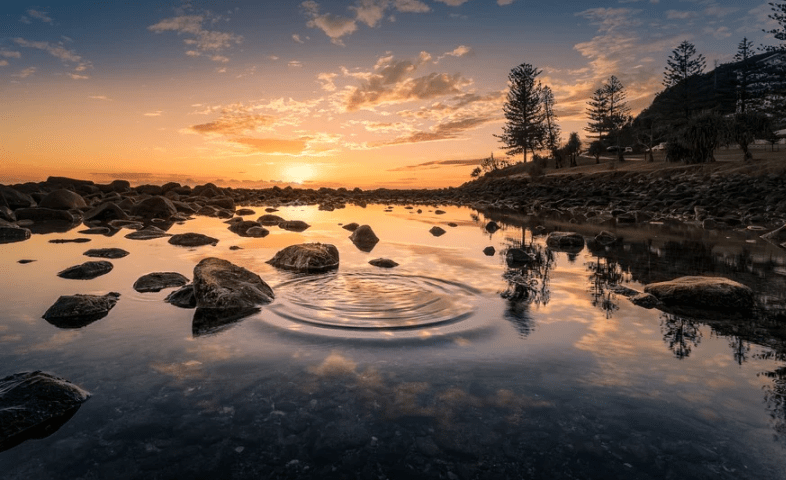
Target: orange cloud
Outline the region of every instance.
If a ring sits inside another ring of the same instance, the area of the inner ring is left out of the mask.
[[[296,139],[283,139],[261,138],[239,137],[231,140],[234,142],[248,147],[258,153],[279,154],[289,154],[294,155],[303,153],[307,147],[307,142],[312,139],[309,137],[303,137]]]

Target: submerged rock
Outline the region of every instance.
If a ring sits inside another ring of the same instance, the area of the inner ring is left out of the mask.
[[[180,273],[174,272],[156,272],[144,275],[138,279],[133,285],[134,290],[141,293],[150,292],[158,292],[165,288],[180,287],[185,285],[188,283],[188,279]]]
[[[215,238],[202,234],[188,232],[190,233],[176,234],[169,238],[168,243],[173,245],[191,247],[207,245],[211,245],[215,246],[219,240]]]
[[[446,231],[442,228],[438,226],[433,226],[429,231],[432,235],[438,237],[446,233]]]
[[[290,231],[301,232],[309,228],[311,226],[305,222],[298,220],[291,221],[283,221],[278,224],[279,228]]]
[[[369,261],[368,263],[374,266],[382,268],[393,268],[399,265],[398,263],[390,259],[384,258],[378,258]]]
[[[79,294],[67,296],[60,296],[56,302],[45,312],[42,318],[46,319],[50,323],[60,328],[80,328],[89,324],[106,316],[118,301],[120,294],[115,292],[111,292],[105,295],[87,295]]]
[[[198,308],[222,309],[226,310],[237,309],[253,309],[262,304],[270,303],[275,297],[272,289],[256,274],[244,268],[222,259],[211,257],[202,260],[194,267],[194,291]]]
[[[196,308],[197,304],[193,284],[188,284],[171,293],[165,298],[165,302],[181,308]]]
[[[160,238],[169,236],[173,236],[167,233],[163,230],[157,227],[151,225],[143,229],[135,231],[125,235],[125,238],[136,240],[146,240]]]
[[[78,231],[77,233],[84,234],[103,235],[108,234],[112,231],[107,227],[99,226],[95,227],[90,227],[90,228]]]
[[[262,226],[257,226],[249,228],[246,232],[244,236],[254,238],[262,238],[267,236],[270,232]]]
[[[754,305],[754,298],[753,291],[748,287],[732,280],[721,277],[686,276],[669,281],[650,284],[644,287],[644,292],[651,294],[668,307],[674,307],[691,310],[699,309],[722,310],[732,312],[749,311]]]
[[[257,221],[260,225],[269,226],[274,226],[279,224],[285,221],[282,217],[275,215],[270,214],[266,214],[259,217]]]
[[[304,244],[292,245],[285,248],[276,253],[274,257],[266,262],[269,264],[279,268],[301,272],[313,273],[326,271],[332,269],[338,268],[339,262],[339,253],[336,247],[330,244],[312,243],[306,243]]]
[[[241,220],[241,221],[232,223],[228,228],[231,231],[243,237],[263,237],[269,234],[268,230],[262,227],[260,223],[253,221],[247,221]]]
[[[0,380],[0,452],[7,450],[27,440],[44,438],[55,432],[75,414],[81,404],[90,397],[90,393],[63,379],[40,371],[13,374]]]
[[[254,210],[246,208],[243,208],[236,210],[235,214],[239,216],[253,215],[257,213]]]
[[[361,225],[355,229],[349,238],[358,249],[365,252],[370,252],[380,240],[369,225]]]
[[[59,272],[57,276],[68,279],[72,279],[89,280],[108,273],[113,269],[113,264],[107,261],[90,261],[82,264],[70,267]]]
[[[551,232],[548,236],[546,242],[549,247],[554,248],[575,250],[573,249],[582,249],[585,245],[583,236],[575,232]]]
[[[130,254],[129,252],[119,248],[102,248],[98,249],[90,249],[82,254],[89,257],[106,258],[115,259],[122,258]]]
[[[91,239],[87,238],[83,238],[79,237],[81,238],[65,239],[55,239],[49,240],[49,243],[55,244],[76,243],[87,243],[91,241]]]
[[[519,267],[531,264],[534,260],[533,256],[529,253],[523,249],[519,248],[509,248],[506,253],[506,262],[509,268],[514,268]]]

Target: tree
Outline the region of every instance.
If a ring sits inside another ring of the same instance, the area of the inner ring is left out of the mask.
[[[605,148],[602,142],[595,140],[589,145],[588,153],[594,157],[596,161],[596,164],[599,164],[599,159],[601,155],[605,152]]]
[[[743,160],[748,161],[752,160],[752,155],[749,150],[749,145],[755,140],[756,136],[767,137],[771,131],[769,119],[766,115],[759,113],[749,113],[745,114],[735,114],[728,127],[728,132],[730,139],[739,145],[743,153]]]
[[[620,134],[623,127],[631,121],[630,113],[630,109],[627,104],[626,97],[627,95],[622,84],[615,76],[611,76],[608,83],[602,86],[608,100],[608,113],[607,118],[609,133],[616,141],[618,160],[623,160],[622,154],[623,150],[620,144]]]
[[[476,178],[479,177],[482,172],[482,171],[481,167],[478,166],[473,169],[470,175],[471,175],[472,178]]]
[[[559,148],[561,140],[560,138],[561,132],[559,125],[557,123],[558,118],[554,112],[555,101],[553,93],[550,87],[544,86],[542,90],[542,100],[546,132],[545,139],[545,146],[552,155],[556,157],[556,153]],[[557,167],[559,169],[559,161]]]
[[[565,151],[569,158],[571,167],[577,166],[577,157],[582,145],[582,143],[577,132],[571,132],[567,143],[565,147]]]
[[[542,99],[542,87],[537,78],[541,71],[529,64],[524,63],[512,69],[508,76],[510,85],[503,111],[507,121],[503,128],[503,133],[495,136],[507,146],[507,155],[515,155],[522,152],[526,163],[528,150],[532,152],[543,147],[546,136],[545,116]]]
[[[700,54],[697,55],[695,47],[691,42],[683,41],[680,45],[673,50],[667,61],[667,67],[664,73],[663,85],[668,88],[678,88],[680,93],[679,100],[682,105],[685,120],[687,121],[690,117],[691,113],[693,78],[703,73],[706,64],[704,56]]]
[[[750,60],[752,54],[753,43],[747,40],[745,36],[742,41],[738,44],[738,50],[733,59],[738,62],[739,67],[736,71],[737,75],[737,98],[738,112],[744,114],[748,105],[748,93],[750,82],[750,78],[752,71],[752,66]]]
[[[605,134],[608,130],[608,125],[606,120],[608,113],[608,99],[602,87],[596,90],[587,104],[588,106],[586,111],[589,121],[585,131],[594,134],[593,138],[597,138],[601,143],[604,139]]]
[[[720,144],[726,129],[725,119],[716,113],[712,112],[704,112],[691,118],[686,127],[668,142],[666,154],[670,161],[677,161],[681,160],[687,163],[702,163],[715,161],[714,152]]]
[[[771,30],[762,30],[766,33],[772,34],[777,39],[783,42],[786,42],[786,2],[780,3],[774,3],[769,3],[773,12],[772,14],[768,15],[769,18],[779,23],[779,27]],[[783,45],[764,47],[768,51],[782,50],[786,49],[786,44],[781,44]]]

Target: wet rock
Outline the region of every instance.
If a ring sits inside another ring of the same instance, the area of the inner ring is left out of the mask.
[[[242,248],[242,247],[235,245],[231,246],[230,245],[229,249],[234,251],[243,249]]]
[[[23,241],[29,239],[31,235],[31,231],[26,228],[21,228],[16,226],[4,225],[0,225],[0,244],[10,243]]]
[[[355,229],[349,238],[358,249],[365,252],[370,252],[380,240],[369,225],[361,225]]]
[[[34,262],[35,262],[35,260],[29,259],[21,259],[16,263],[23,264],[28,264]]]
[[[436,209],[434,213],[438,215],[445,214],[446,212],[442,210],[438,210],[440,209],[437,210]]]
[[[251,215],[255,215],[256,213],[254,210],[246,208],[242,208],[237,210],[236,210],[235,214],[241,216]]]
[[[151,225],[141,230],[136,231],[125,235],[125,238],[136,240],[146,240],[172,236],[159,228]]]
[[[438,237],[446,233],[446,231],[440,227],[438,226],[433,226],[429,231],[432,235]]]
[[[168,243],[173,245],[191,247],[210,245],[215,246],[219,240],[215,238],[202,234],[188,232],[190,233],[176,234],[169,238]]]
[[[278,224],[279,228],[290,231],[301,232],[309,228],[311,226],[305,222],[297,220],[292,221],[283,221]]]
[[[21,192],[13,188],[4,186],[0,186],[0,198],[2,198],[2,202],[12,210],[23,208],[27,208],[36,206],[36,201],[29,194]]]
[[[548,236],[546,242],[548,246],[552,248],[569,249],[580,249],[584,247],[584,238],[580,234],[573,232],[551,232]]]
[[[754,305],[754,298],[752,290],[748,287],[737,282],[721,277],[710,277],[686,276],[669,281],[650,284],[644,287],[644,292],[651,294],[668,307],[675,307],[687,309],[702,309],[736,311],[749,311]]]
[[[99,226],[97,227],[93,227],[86,229],[78,231],[78,233],[82,234],[103,235],[110,233],[112,231],[107,227],[103,227]]]
[[[92,239],[79,237],[80,238],[64,239],[61,238],[57,239],[53,239],[49,240],[49,243],[55,244],[76,243],[87,243],[91,241],[91,240]]]
[[[111,202],[107,202],[85,212],[83,216],[85,221],[96,220],[107,222],[114,220],[128,220],[129,218],[128,214],[116,204]]]
[[[488,247],[484,248],[483,253],[487,256],[494,256],[496,252],[495,248],[492,246],[486,246]]]
[[[82,264],[70,267],[59,272],[57,276],[62,278],[71,279],[87,280],[99,277],[110,272],[113,268],[112,262],[104,261],[90,261]]]
[[[275,297],[272,289],[256,274],[242,267],[233,264],[226,260],[210,257],[199,262],[194,269],[194,279],[193,284],[198,308],[219,309],[252,309],[262,304],[270,303]]]
[[[16,222],[16,217],[12,210],[8,206],[4,205],[0,205],[0,220],[3,220],[7,222]]]
[[[146,219],[160,218],[161,219],[169,219],[177,213],[177,210],[170,200],[162,196],[154,196],[145,199],[135,204],[131,208],[131,214]]]
[[[399,265],[398,263],[390,259],[384,258],[378,258],[369,261],[368,263],[374,266],[382,268],[393,268]]]
[[[611,233],[606,231],[602,231],[597,235],[595,236],[595,240],[599,245],[603,246],[607,246],[612,244],[617,241],[617,237]]]
[[[112,220],[108,222],[109,226],[113,228],[120,229],[140,230],[144,228],[144,224],[142,222],[130,220],[123,220],[120,219],[116,220]]]
[[[647,309],[658,308],[662,306],[662,302],[656,297],[649,293],[641,293],[629,297],[631,302],[636,305]]]
[[[269,208],[265,208],[265,211],[269,213],[275,212],[280,210],[277,209],[272,207],[267,207]]]
[[[83,253],[83,255],[90,257],[115,259],[122,258],[130,254],[129,252],[119,248],[102,248],[98,249],[91,249]]]
[[[39,206],[42,207],[60,210],[80,209],[88,207],[83,197],[77,193],[64,189],[57,189],[48,194],[39,202]]]
[[[169,294],[165,299],[166,302],[178,307],[187,309],[196,308],[197,304],[193,284],[188,284]]]
[[[254,236],[247,233],[251,228],[262,228],[263,233],[256,229],[257,236],[263,236],[267,235],[268,231],[262,227],[260,223],[253,221],[244,221],[234,222],[227,228],[234,233],[240,236],[247,237]]]
[[[246,233],[244,236],[248,237],[257,238],[262,238],[267,236],[270,233],[270,231],[261,226],[250,227],[247,231],[246,229]]]
[[[449,222],[447,225],[454,228],[458,226],[458,224],[454,222]]]
[[[338,268],[339,262],[339,253],[336,247],[330,244],[312,243],[303,243],[305,244],[292,245],[285,248],[276,253],[274,257],[266,262],[271,265],[279,268],[301,272],[311,273],[322,272],[333,269]]]
[[[235,203],[233,199],[229,197],[217,197],[212,199],[206,203],[210,206],[216,207],[220,209],[232,212],[236,211],[235,210]]]
[[[67,296],[60,296],[56,302],[45,312],[42,318],[46,319],[49,323],[60,328],[80,328],[90,324],[106,316],[118,301],[120,294],[115,292],[111,292],[105,295],[85,295],[79,294]]]
[[[784,225],[779,228],[763,235],[761,235],[761,238],[779,246],[786,248],[786,225]]]
[[[49,208],[35,207],[17,209],[14,213],[18,221],[19,220],[31,220],[36,223],[43,222],[57,222],[69,224],[74,223],[80,218],[65,210],[58,210]]]
[[[282,217],[275,215],[270,214],[266,214],[259,217],[257,220],[258,223],[264,226],[274,226],[279,224],[285,221]]]
[[[156,272],[144,275],[138,279],[133,285],[134,290],[141,293],[148,292],[158,292],[161,290],[166,288],[179,287],[186,285],[189,281],[186,277],[179,273],[175,272]]]
[[[354,222],[347,224],[342,226],[343,229],[353,232],[359,227],[359,224]]]
[[[529,253],[524,250],[520,248],[509,248],[506,253],[506,262],[509,268],[513,268],[520,267],[525,265],[529,265],[533,261],[533,257]]]
[[[55,432],[75,414],[81,404],[90,397],[90,393],[63,379],[40,371],[13,374],[0,380],[0,452],[7,450],[27,440],[44,438]]]

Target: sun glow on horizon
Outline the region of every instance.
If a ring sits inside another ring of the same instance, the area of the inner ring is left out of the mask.
[[[316,168],[312,165],[300,163],[286,165],[281,172],[281,179],[285,182],[289,182],[301,184],[314,178],[318,173]]]

